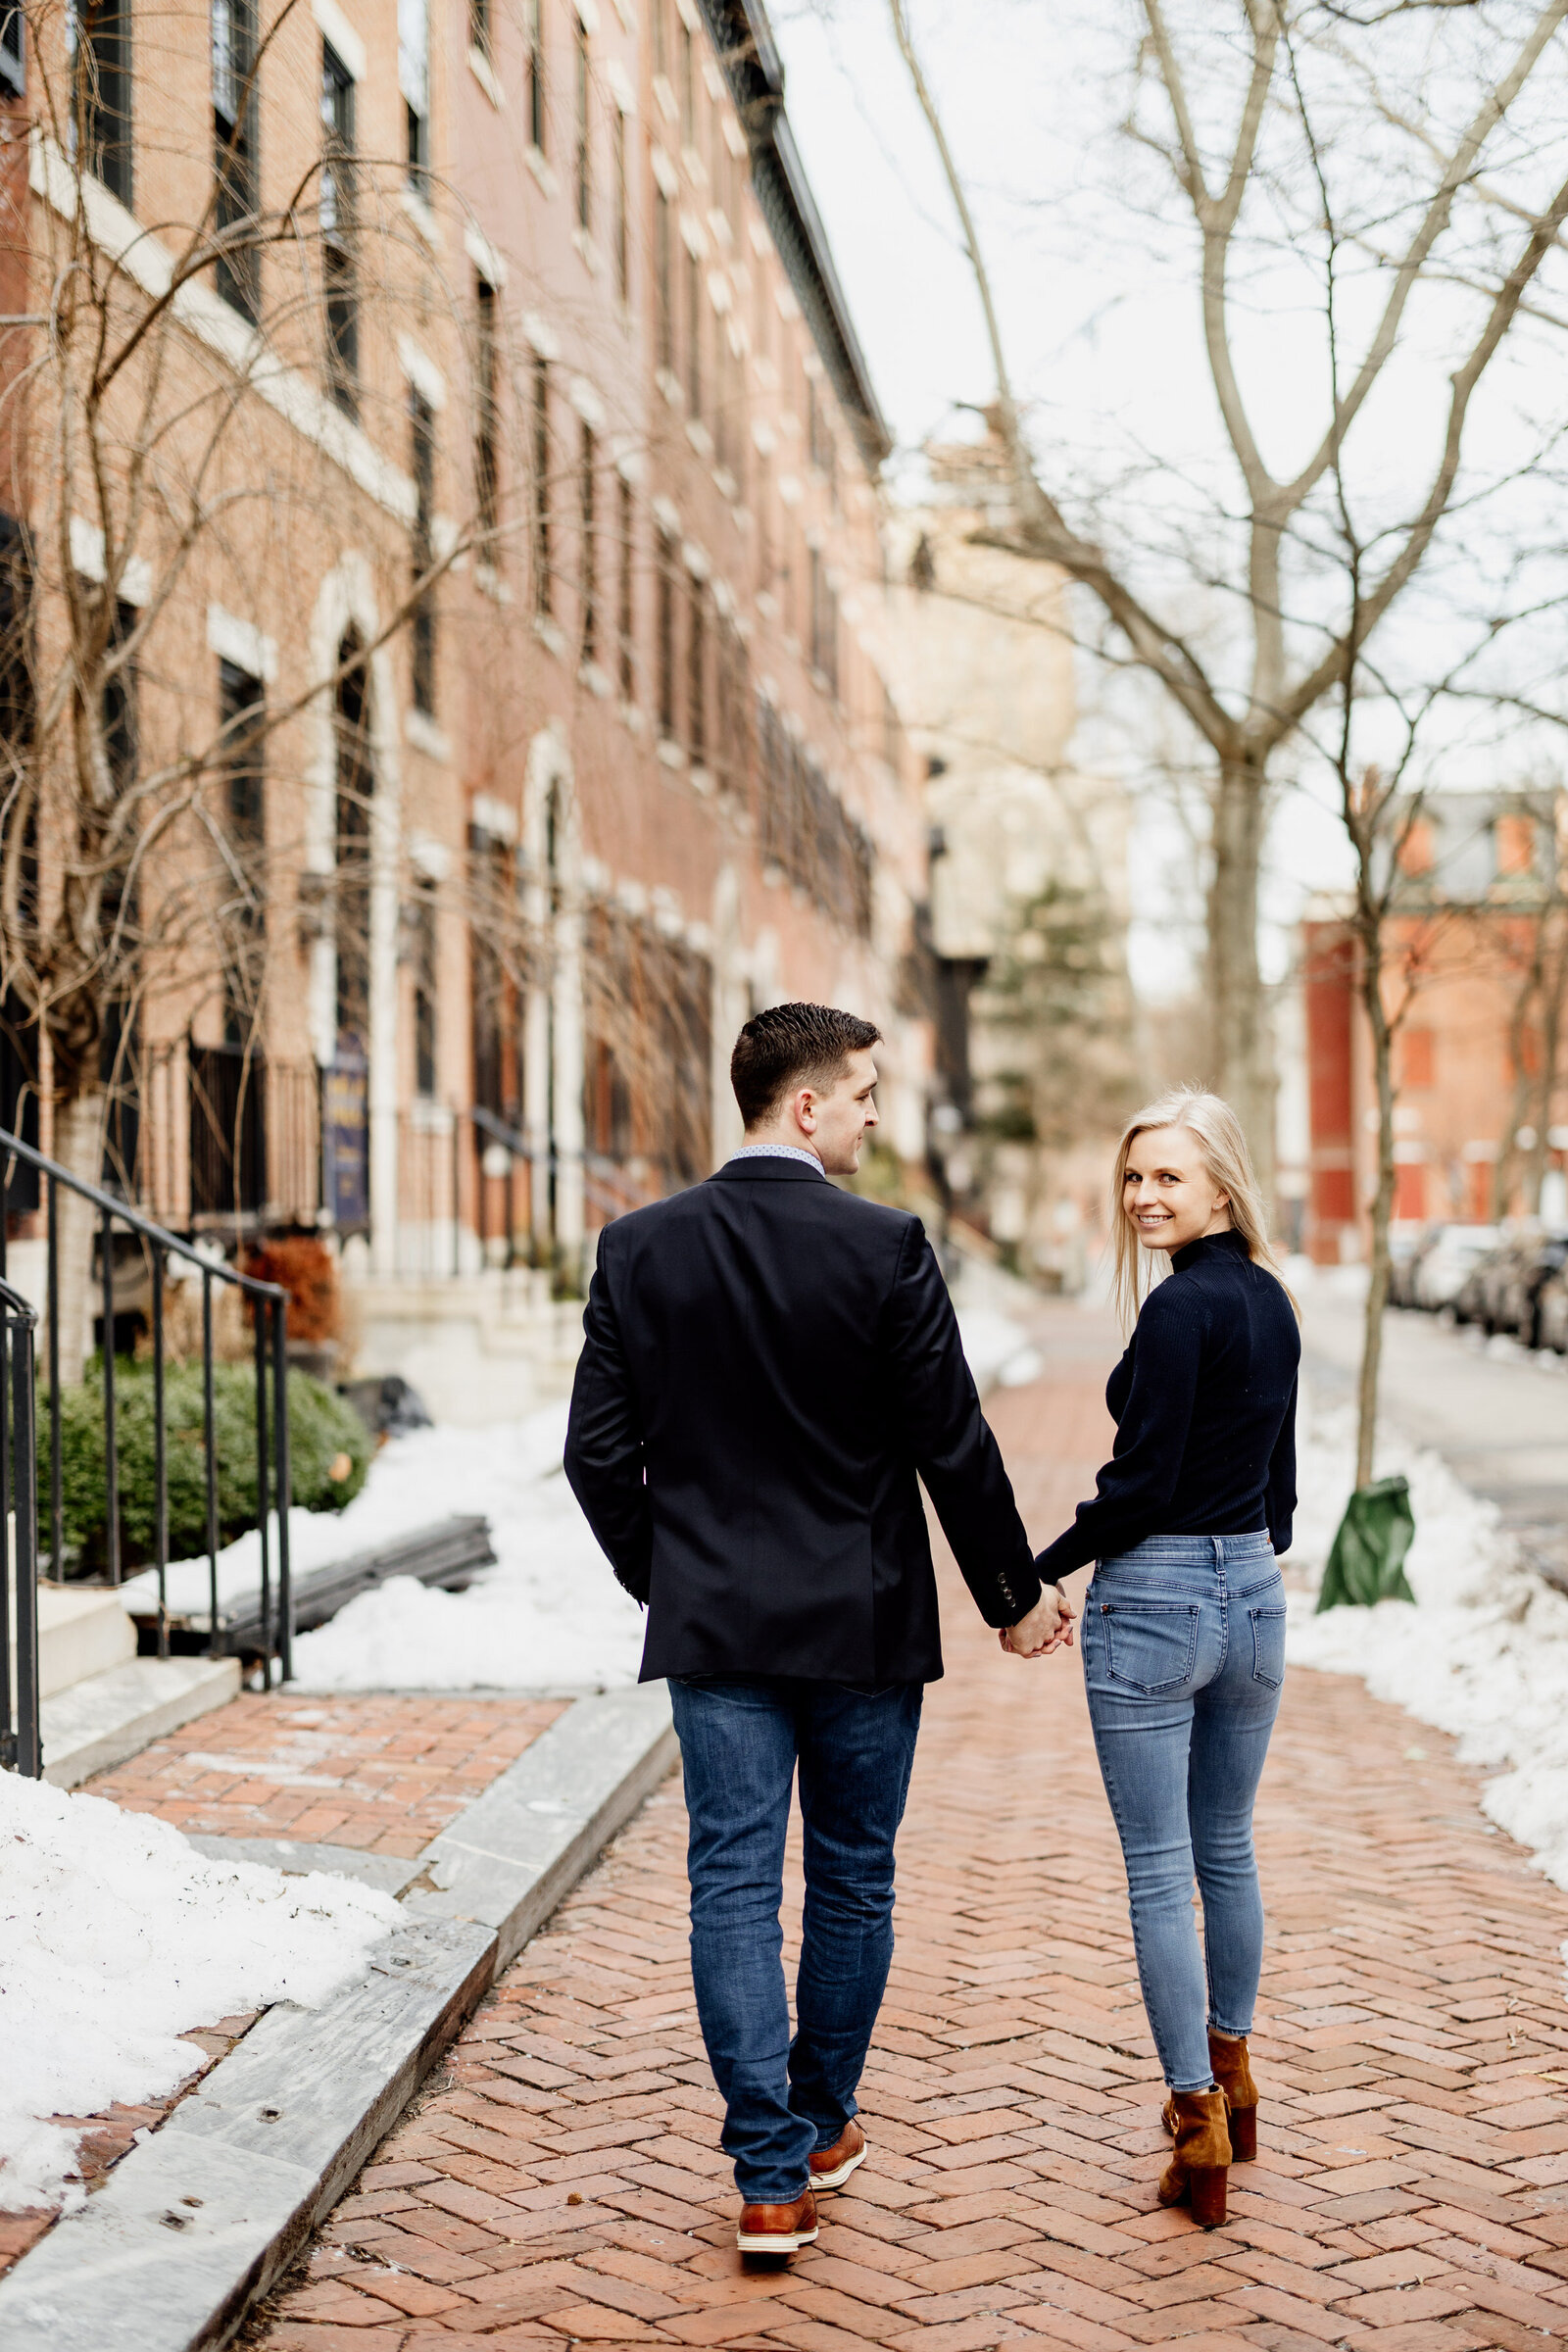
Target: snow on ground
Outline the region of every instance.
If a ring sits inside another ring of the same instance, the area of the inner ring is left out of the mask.
[[[377,1454],[364,1493],[343,1516],[341,1551],[359,1547],[354,1516],[366,1507],[381,1528],[407,1528],[456,1512],[482,1512],[489,1520],[498,1562],[460,1595],[424,1587],[412,1578],[395,1578],[349,1602],[328,1625],[295,1640],[295,1675],[300,1687],[314,1690],[518,1689],[534,1690],[614,1687],[635,1682],[641,1656],[644,1613],[616,1582],[571,1494],[562,1468],[567,1406],[562,1401],[515,1423],[473,1429],[439,1426],[393,1440]]]
[[[1038,1294],[1005,1270],[975,1257],[962,1257],[950,1269],[950,1283],[965,1355],[982,1396],[993,1386],[1024,1386],[1044,1371],[1044,1359],[1031,1341],[1023,1318],[1039,1303]]]
[[[434,1428],[394,1440],[377,1455],[363,1493],[341,1517],[327,1522],[333,1541],[316,1556],[326,1560],[457,1510],[486,1514],[499,1561],[460,1595],[424,1588],[412,1578],[393,1579],[348,1603],[328,1625],[296,1638],[294,1655],[296,1684],[310,1690],[506,1689],[539,1690],[613,1688],[636,1681],[643,1645],[644,1612],[619,1587],[584,1520],[561,1469],[567,1406],[561,1402],[514,1424],[475,1429]],[[1025,1332],[985,1290],[972,1301],[960,1278],[959,1329],[980,1388],[1030,1380],[1042,1367]],[[291,1519],[309,1522],[311,1546],[322,1542],[321,1521],[300,1512]],[[252,1538],[249,1581],[257,1575]]]
[[[958,1320],[964,1351],[982,1396],[994,1383],[1006,1387],[1021,1386],[1041,1376],[1045,1361],[1029,1340],[1027,1334],[1010,1316],[986,1306],[960,1308]]]
[[[463,1481],[467,1464],[447,1460],[440,1446],[428,1457],[417,1449],[430,1437],[506,1439],[511,1476],[525,1483],[561,1465],[567,1408],[563,1401],[500,1432],[423,1432],[390,1443],[375,1456],[365,1489],[342,1512],[314,1512],[298,1507],[289,1513],[291,1567],[296,1576],[406,1537],[418,1528],[457,1514],[486,1510],[485,1500],[470,1498]],[[218,1553],[220,1602],[257,1591],[260,1575],[260,1539],[253,1529]],[[169,1607],[177,1613],[194,1613],[204,1623],[210,1595],[209,1563],[205,1556],[170,1563],[166,1572]],[[121,1587],[122,1602],[134,1613],[157,1606],[157,1573],[149,1569]],[[271,1577],[276,1575],[276,1513],[268,1519]]]
[[[166,2096],[193,2072],[198,2053],[179,2035],[281,1999],[315,2008],[363,1974],[369,1951],[400,1915],[390,1896],[333,1876],[289,1877],[260,1866],[207,1861],[170,1823],[0,1772],[0,2023],[5,2054],[0,2070],[0,2212],[80,2203],[85,2191],[74,2178],[77,2133],[49,2117],[90,2117],[117,2103],[136,2104]]]
[[[1373,1610],[1344,1607],[1314,1615],[1321,1573],[1354,1477],[1354,1426],[1351,1408],[1344,1406],[1304,1420],[1298,1458],[1299,1507],[1286,1572],[1290,1608],[1288,1656],[1295,1664],[1361,1675],[1374,1694],[1457,1737],[1462,1759],[1497,1771],[1482,1796],[1488,1817],[1538,1856],[1539,1868],[1568,1889],[1568,1599],[1526,1564],[1492,1504],[1473,1496],[1435,1454],[1411,1449],[1392,1435],[1378,1451],[1376,1475],[1401,1471],[1409,1478],[1416,1532],[1405,1569],[1417,1604],[1386,1601]]]

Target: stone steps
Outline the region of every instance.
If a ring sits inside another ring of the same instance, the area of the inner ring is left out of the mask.
[[[92,1676],[123,1664],[136,1655],[137,1634],[117,1593],[108,1590],[39,1583],[38,1595],[38,1625],[40,1699],[47,1700]]]
[[[137,1631],[118,1592],[102,1588],[38,1585],[39,1712],[45,1780],[67,1789],[130,1757],[155,1739],[234,1696],[239,1688],[240,1664],[233,1658],[181,1657],[165,1660],[137,1655]]]

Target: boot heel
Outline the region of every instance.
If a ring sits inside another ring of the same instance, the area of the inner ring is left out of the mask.
[[[1250,2162],[1255,2160],[1257,2147],[1256,2130],[1257,2110],[1253,2107],[1230,2109],[1229,2126],[1233,2162]]]
[[[1227,2168],[1194,2169],[1188,2176],[1191,2211],[1195,2223],[1207,2230],[1225,2224],[1226,2218]]]

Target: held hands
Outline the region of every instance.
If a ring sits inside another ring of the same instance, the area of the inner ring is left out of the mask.
[[[1000,1632],[999,1638],[1002,1648],[1019,1657],[1030,1658],[1049,1653],[1058,1646],[1072,1646],[1074,1612],[1059,1586],[1047,1587],[1035,1606],[1016,1624]]]

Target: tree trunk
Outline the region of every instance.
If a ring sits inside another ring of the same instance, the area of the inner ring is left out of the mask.
[[[62,1387],[80,1382],[91,1348],[92,1325],[97,1302],[94,1275],[95,1241],[99,1220],[93,1207],[64,1185],[57,1186],[60,1373]],[[104,1096],[98,1088],[56,1104],[55,1153],[63,1165],[84,1181],[99,1184],[102,1175]]]
[[[1371,1028],[1378,1119],[1377,1183],[1373,1200],[1369,1276],[1364,1314],[1363,1347],[1358,1385],[1358,1419],[1355,1484],[1357,1490],[1371,1484],[1377,1426],[1383,1331],[1390,1280],[1390,1231],[1396,1180],[1391,1031],[1382,999],[1380,931],[1376,925],[1361,935],[1362,997]]]
[[[1238,760],[1221,765],[1213,802],[1212,865],[1207,913],[1207,976],[1211,1048],[1210,1083],[1234,1107],[1245,1130],[1265,1202],[1272,1205],[1274,1158],[1274,1079],[1270,1028],[1262,999],[1257,953],[1257,879],[1265,816],[1263,770],[1251,761]]]
[[[1531,1123],[1539,1088],[1538,1073],[1531,1071],[1530,1013],[1546,992],[1549,909],[1536,916],[1529,960],[1510,1006],[1507,1036],[1508,1054],[1514,1074],[1514,1087],[1505,1130],[1499,1139],[1494,1180],[1494,1217],[1500,1220],[1509,1214],[1516,1185],[1522,1185],[1522,1214],[1535,1214],[1539,1205],[1539,1180],[1533,1181],[1532,1152],[1518,1142],[1519,1136]],[[1544,1173],[1544,1152],[1539,1166]]]

